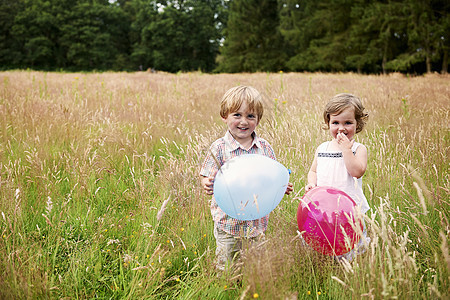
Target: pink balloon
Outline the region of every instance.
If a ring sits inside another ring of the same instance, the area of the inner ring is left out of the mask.
[[[341,255],[351,251],[358,242],[360,237],[356,229],[359,225],[362,233],[363,227],[362,220],[356,216],[356,204],[352,198],[342,191],[332,187],[323,186],[313,188],[303,196],[298,208],[297,215],[298,228],[302,234],[303,239],[315,250],[326,255],[333,256]]]

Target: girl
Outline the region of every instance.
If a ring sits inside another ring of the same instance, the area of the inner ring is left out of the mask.
[[[344,93],[334,96],[325,107],[324,113],[325,129],[329,130],[332,140],[323,143],[317,148],[313,162],[308,173],[308,183],[304,189],[308,191],[316,186],[331,186],[344,191],[356,202],[360,209],[361,213],[365,214],[370,208],[362,189],[362,179],[367,167],[367,150],[365,146],[355,141],[354,135],[362,130],[369,115],[364,112],[364,108],[359,98],[351,94]],[[354,258],[357,253],[363,253],[370,239],[366,237],[365,224],[364,229],[363,236],[356,247],[348,253],[337,257],[339,259],[344,256],[349,261]]]

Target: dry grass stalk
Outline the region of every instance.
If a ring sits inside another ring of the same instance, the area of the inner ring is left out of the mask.
[[[448,249],[448,237],[441,231],[440,230],[439,234],[442,240],[442,242],[440,248],[442,252],[444,259],[446,263],[447,271],[449,276],[448,280],[450,281],[450,257]]]
[[[157,213],[157,220],[159,221],[161,220],[164,213],[166,209],[166,207],[170,199],[170,194],[169,196],[163,203],[161,207]]]

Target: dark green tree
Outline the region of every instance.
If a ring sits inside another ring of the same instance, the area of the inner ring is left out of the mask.
[[[132,6],[137,15],[131,26],[134,38],[132,60],[144,68],[151,68],[170,72],[200,70],[209,72],[215,67],[215,58],[218,53],[219,44],[221,36],[221,14],[223,1],[216,0],[202,1],[197,0],[175,1],[150,1],[134,0]]]
[[[15,68],[82,70],[141,70],[151,68],[171,72],[201,70],[207,72],[245,72],[286,70],[293,71],[354,71],[368,73],[376,73],[394,71],[419,73],[437,71],[448,72],[448,64],[450,21],[449,12],[450,2],[442,0],[247,0],[53,0],[0,0],[0,64],[2,69]]]
[[[151,49],[147,48],[150,41],[147,41],[147,37],[143,32],[145,28],[157,18],[158,12],[157,1],[139,0],[130,0],[125,6],[125,10],[130,16],[130,23],[129,40],[131,49],[130,60],[132,68],[136,70],[149,68],[153,65],[151,61]],[[151,36],[148,37],[151,41]]]
[[[394,59],[387,63],[387,67],[392,70],[399,71],[417,71],[413,68],[418,65],[423,65],[426,72],[430,73],[434,62],[444,61],[444,55],[448,57],[449,33],[448,23],[446,28],[446,17],[448,22],[448,12],[450,5],[447,1],[425,1],[409,0],[404,3],[405,7],[404,10],[407,21],[407,42],[408,48]],[[443,63],[441,71],[445,73],[448,64]]]
[[[27,67],[51,70],[62,68],[76,70],[109,69],[124,69],[127,64],[130,46],[128,40],[129,21],[119,2],[82,0],[78,1],[60,0],[20,0],[15,6],[9,5],[10,11],[14,7],[20,8],[12,18],[5,18],[5,27],[2,36],[7,38],[0,49],[2,57],[14,56],[10,63],[11,67]],[[0,6],[0,13],[9,12],[5,7]]]
[[[62,21],[60,39],[60,43],[66,55],[66,67],[79,70],[87,70],[98,69],[102,70],[113,69],[126,69],[126,65],[129,48],[128,43],[128,31],[129,23],[126,15],[120,6],[105,2],[77,1],[75,5],[62,17]]]
[[[23,2],[15,0],[1,0],[0,3],[0,65],[2,69],[10,67],[21,67],[22,54],[20,50],[20,45],[18,41],[14,38],[12,32],[12,28],[15,22],[15,18],[18,13],[23,10]]]
[[[350,0],[338,0],[316,1],[309,0],[303,1],[285,0],[283,6],[281,13],[281,32],[290,45],[295,51],[287,63],[287,67],[293,71],[342,71],[347,70],[346,57],[352,49],[348,42],[351,26],[354,21],[350,13],[354,1]]]
[[[216,70],[220,72],[244,72],[267,71],[274,71],[283,70],[287,56],[284,51],[284,41],[279,30],[279,25],[278,2],[275,0],[265,0],[261,1],[251,0],[235,0],[230,3],[227,25],[225,32],[225,41],[221,51],[218,68]]]
[[[57,16],[58,12],[55,10],[54,1],[36,0],[24,0],[22,3],[22,10],[17,13],[14,19],[14,24],[11,29],[11,37],[14,41],[16,49],[9,49],[13,52],[20,52],[20,60],[19,65],[28,67],[50,69],[61,60],[61,57],[55,57],[55,50],[58,46],[59,27]]]
[[[388,63],[407,49],[407,23],[408,21],[405,8],[403,1],[363,1],[356,1],[352,8],[351,14],[355,21],[352,23],[349,38],[349,45],[351,45],[352,49],[346,58],[347,65],[360,71],[371,72],[381,72],[385,73],[390,70]]]
[[[386,7],[375,3],[371,0],[356,0],[353,5],[349,13],[354,21],[350,27],[347,43],[349,51],[345,59],[345,62],[348,69],[357,71],[359,73],[363,72],[372,73],[382,72],[382,63],[383,54],[381,48],[382,41],[380,39],[380,33],[383,29],[383,24],[382,20],[383,16],[383,11]]]
[[[440,46],[439,48],[441,52],[442,62],[441,69],[441,73],[445,74],[449,72],[448,71],[449,62],[448,58],[450,50],[450,17],[450,5],[448,0],[445,5],[440,19],[439,19],[441,40],[440,38]]]

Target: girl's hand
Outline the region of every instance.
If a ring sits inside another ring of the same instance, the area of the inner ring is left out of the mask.
[[[305,191],[307,192],[313,188],[316,187],[316,184],[307,184],[305,187]]]
[[[342,133],[338,133],[336,136],[336,141],[337,145],[342,152],[346,168],[349,174],[353,177],[359,178],[364,175],[367,167],[367,149],[364,145],[360,145],[356,150],[356,154],[352,152],[352,147],[354,143],[354,140],[349,140],[346,135]]]
[[[202,187],[205,191],[207,195],[212,195],[213,193],[214,177],[202,177],[201,179],[201,183]]]
[[[349,140],[345,134],[341,132],[336,135],[336,139],[338,146],[342,152],[343,151],[348,150],[352,148],[354,141],[355,140]]]
[[[289,182],[286,189],[285,194],[288,195],[293,191],[293,184],[290,182]]]

